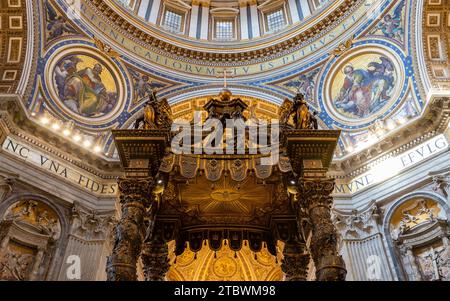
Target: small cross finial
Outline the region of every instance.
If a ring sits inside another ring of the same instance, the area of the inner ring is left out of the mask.
[[[228,87],[228,79],[233,77],[233,71],[229,70],[225,68],[224,67],[223,71],[219,71],[218,74],[223,75],[224,83],[224,88],[227,89]]]

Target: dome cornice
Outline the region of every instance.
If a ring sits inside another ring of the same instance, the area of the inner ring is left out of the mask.
[[[155,48],[168,54],[187,59],[200,59],[204,62],[221,63],[255,60],[297,47],[310,39],[321,35],[323,31],[337,25],[339,20],[364,2],[359,0],[340,0],[326,7],[304,23],[292,26],[276,35],[265,36],[249,41],[230,42],[222,43],[215,41],[200,41],[169,33],[149,24],[132,15],[119,5],[109,0],[93,0],[85,2],[101,16],[108,20],[109,25],[143,43],[148,47]]]

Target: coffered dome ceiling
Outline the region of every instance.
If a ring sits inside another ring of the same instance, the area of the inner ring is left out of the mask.
[[[88,151],[102,160],[117,162],[110,129],[129,128],[141,114],[145,103],[144,92],[147,86],[158,89],[158,97],[168,99],[176,116],[190,119],[194,110],[201,108],[209,97],[216,96],[223,87],[225,69],[229,89],[245,101],[259,118],[271,119],[277,116],[279,106],[285,98],[291,98],[298,92],[304,93],[312,109],[318,112],[320,128],[341,129],[342,134],[334,162],[354,162],[372,157],[373,146],[378,144],[378,155],[385,150],[385,145],[394,145],[395,140],[427,114],[427,107],[434,95],[441,94],[450,73],[448,67],[433,59],[433,69],[425,68],[430,55],[446,57],[447,53],[435,50],[436,40],[423,39],[422,17],[425,1],[375,0],[341,0],[335,1],[305,0],[243,1],[137,0],[49,0],[31,1],[21,0],[29,12],[27,39],[28,55],[23,54],[24,65],[36,71],[27,73],[21,81],[29,84],[18,89],[28,116],[33,122],[71,145]],[[96,80],[88,88],[82,77],[73,75],[84,75]],[[448,26],[443,20],[439,25],[430,24],[430,28]]]

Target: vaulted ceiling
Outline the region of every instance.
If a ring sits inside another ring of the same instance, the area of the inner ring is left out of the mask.
[[[152,25],[113,0],[80,0],[80,7],[73,7],[67,0],[10,0],[1,4],[1,30],[0,93],[19,96],[26,118],[55,138],[68,143],[75,156],[80,150],[89,152],[100,161],[117,162],[110,129],[131,127],[134,120],[141,114],[145,99],[142,91],[147,85],[158,89],[158,96],[167,98],[172,106],[177,117],[187,117],[211,96],[215,96],[223,86],[223,70],[227,68],[229,88],[256,108],[258,116],[266,119],[276,117],[277,107],[286,97],[290,98],[299,91],[307,95],[311,108],[319,112],[321,128],[339,129],[343,131],[335,159],[335,166],[346,170],[383,154],[405,139],[408,128],[413,128],[428,116],[434,116],[430,122],[445,124],[445,101],[431,106],[434,98],[448,94],[448,39],[445,29],[449,27],[449,4],[445,1],[401,1],[395,0],[335,1],[329,5],[325,5],[316,13],[273,34],[245,40],[227,41],[199,40],[171,33]],[[98,63],[102,68],[101,85],[107,92],[97,104],[80,106],[76,97],[65,99],[64,88],[67,70],[93,68]],[[368,101],[367,107],[351,104],[359,95],[345,95],[346,76],[344,72],[349,65],[375,89],[381,78],[387,87],[371,95],[363,93],[359,101]],[[246,5],[257,5],[259,16],[264,16],[264,3],[260,1]],[[211,6],[228,6],[229,1],[212,1]],[[432,112],[439,110],[439,120]],[[201,3],[186,1],[189,6]]]

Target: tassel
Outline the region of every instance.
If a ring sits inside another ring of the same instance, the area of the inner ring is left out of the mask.
[[[217,259],[217,252],[214,253],[214,258]]]
[[[237,252],[235,252],[235,254],[234,258],[237,259],[238,257]]]
[[[259,259],[258,258],[256,252],[254,256],[255,260]]]
[[[177,264],[177,256],[174,261],[174,264]]]
[[[278,257],[276,257],[275,262],[276,264],[280,263],[278,261]]]
[[[197,253],[195,253],[194,260],[197,260]]]
[[[207,246],[207,240],[204,241],[204,246]]]
[[[224,243],[225,246],[227,246],[227,240],[225,240]]]

